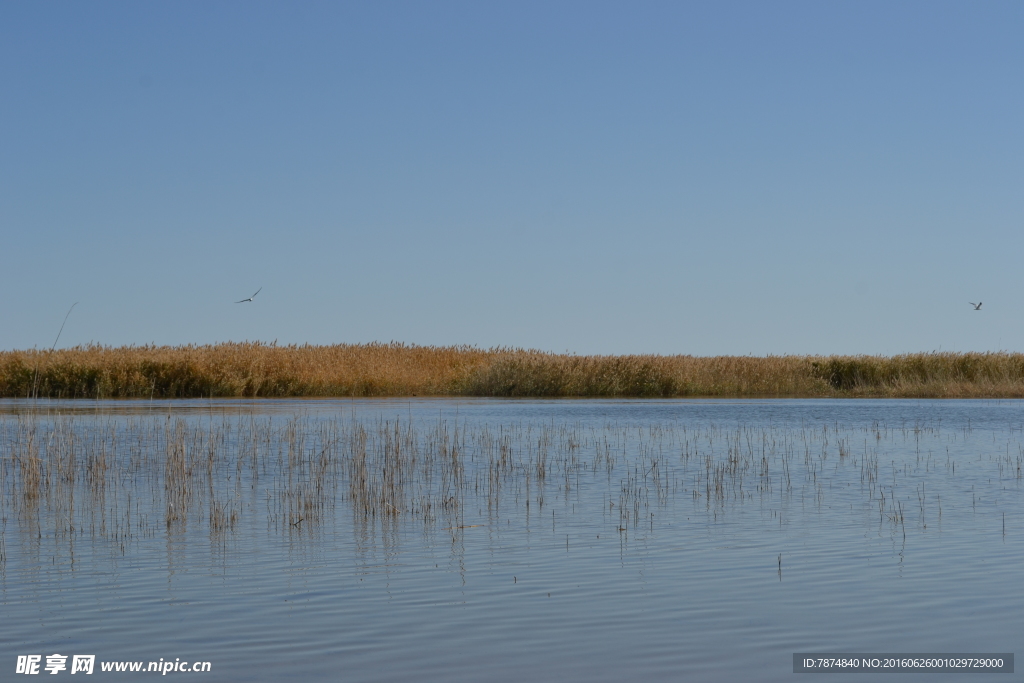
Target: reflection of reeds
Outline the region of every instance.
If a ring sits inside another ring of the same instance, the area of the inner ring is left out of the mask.
[[[503,348],[484,350],[468,347],[423,347],[399,344],[312,346],[280,346],[257,343],[231,343],[205,346],[163,347],[119,347],[88,346],[58,351],[0,351],[0,396],[175,398],[183,397],[464,395],[525,397],[560,396],[779,396],[1024,397],[1024,353],[925,353],[894,356],[830,356],[710,357],[641,355],[621,356],[576,356]]]
[[[39,499],[43,485],[43,474],[42,461],[38,454],[37,445],[30,440],[24,449],[14,454],[14,461],[18,468],[19,484],[20,492],[23,498],[30,501]]]
[[[333,423],[322,424],[310,434],[308,425],[300,420],[291,420],[285,428],[284,435],[287,443],[286,470],[282,479],[284,486],[279,495],[284,509],[285,519],[289,527],[301,529],[319,524],[333,507],[335,492],[335,467],[338,443],[337,425]]]
[[[915,478],[943,465],[953,477],[959,472],[948,455],[945,465],[920,449],[921,440],[938,437],[939,429],[917,425],[895,429],[877,425],[849,429],[833,423],[802,427],[690,425],[587,426],[571,423],[477,425],[454,421],[371,420],[295,417],[282,423],[253,417],[124,419],[101,417],[82,420],[39,414],[0,419],[0,520],[13,519],[26,538],[74,538],[85,533],[112,541],[122,554],[133,538],[206,532],[220,540],[264,520],[254,518],[265,509],[266,528],[300,537],[313,537],[346,510],[358,539],[387,538],[411,524],[451,532],[454,543],[462,530],[508,522],[513,514],[550,517],[553,533],[564,514],[552,505],[561,503],[571,511],[593,499],[594,486],[603,486],[599,516],[621,532],[655,528],[655,512],[684,501],[693,511],[715,521],[735,506],[753,504],[782,523],[785,510],[811,503],[824,505],[837,471],[848,468],[848,477],[859,480],[866,514],[883,526],[887,518],[893,533],[906,533],[906,520],[925,528],[932,501],[942,517],[942,501]],[[1024,455],[1012,453],[1009,440],[1005,449],[995,448],[988,462],[999,478],[1021,479]],[[889,472],[881,454],[892,442],[915,444],[916,455]],[[915,484],[920,505],[907,510],[896,493],[909,490],[908,483]],[[984,504],[965,490],[962,507]],[[971,438],[967,428],[957,439]],[[0,536],[0,556],[7,551]]]
[[[170,528],[175,522],[186,523],[188,508],[192,498],[191,471],[188,444],[188,429],[184,420],[178,419],[171,425],[169,417],[165,435],[164,482],[165,500],[165,525]]]
[[[209,524],[211,531],[222,531],[234,528],[238,518],[238,512],[226,502],[211,499],[209,513]]]

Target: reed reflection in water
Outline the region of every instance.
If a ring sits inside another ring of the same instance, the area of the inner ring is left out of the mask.
[[[969,420],[733,419],[727,404],[716,417],[619,416],[608,410],[600,416],[531,415],[526,403],[506,413],[428,418],[422,413],[363,416],[311,412],[292,414],[191,412],[66,414],[25,411],[0,416],[0,573],[8,615],[52,614],[70,586],[100,607],[129,589],[93,586],[94,574],[135,581],[132,601],[188,606],[189,614],[209,621],[194,649],[233,642],[239,653],[223,656],[254,680],[275,680],[263,658],[345,652],[356,679],[413,674],[374,645],[399,641],[441,677],[471,680],[480,670],[451,668],[452,646],[411,625],[435,624],[475,643],[481,666],[492,660],[526,666],[510,643],[529,642],[548,673],[612,680],[624,673],[610,646],[630,623],[637,638],[630,664],[654,679],[689,671],[714,680],[713,664],[731,643],[747,643],[746,665],[775,647],[791,648],[765,679],[785,678],[791,651],[809,651],[819,641],[835,650],[837,635],[805,601],[815,599],[853,641],[869,644],[878,628],[907,633],[906,621],[880,627],[869,614],[906,598],[908,616],[924,590],[955,636],[966,599],[991,607],[991,626],[1005,631],[1017,598],[1000,602],[970,581],[981,573],[997,593],[1023,556],[1019,529],[1023,454],[1020,425],[979,428]],[[140,605],[86,640],[110,649],[135,630],[163,640],[180,638]],[[42,618],[25,642],[91,631],[63,617],[52,626]],[[594,667],[560,656],[554,644],[588,651]],[[291,615],[303,619],[265,645],[268,630]],[[286,614],[260,600],[285,594]],[[693,645],[681,649],[664,638],[682,632]],[[222,592],[246,612],[234,617],[230,603],[218,603]],[[303,608],[293,607],[297,595],[321,597]],[[781,616],[801,604],[801,618]]]

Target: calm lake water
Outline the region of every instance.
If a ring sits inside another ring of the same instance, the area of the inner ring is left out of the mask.
[[[808,678],[791,672],[794,652],[1024,652],[1024,498],[1022,492],[1024,405],[1020,401],[794,400],[742,401],[267,400],[263,401],[0,402],[0,540],[0,670],[14,674],[17,656],[95,654],[95,679],[129,680],[154,674],[102,673],[100,661],[209,661],[211,672],[167,675],[198,680],[494,681],[776,681]],[[942,680],[992,680],[991,676],[950,674]],[[871,680],[906,680],[901,676],[871,675]]]

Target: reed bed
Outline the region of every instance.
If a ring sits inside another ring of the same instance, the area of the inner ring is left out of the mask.
[[[445,396],[548,397],[969,397],[1024,398],[1024,353],[922,353],[891,356],[734,356],[700,357],[681,355],[583,356],[507,348],[481,349],[466,346],[436,347],[393,343],[284,346],[254,342],[193,346],[82,346],[64,350],[0,351],[0,397],[99,398],[301,397]]]
[[[189,419],[178,417],[96,417],[77,420],[60,415],[22,414],[0,420],[0,519],[11,522],[27,546],[36,547],[44,538],[70,543],[82,538],[102,540],[122,555],[131,544],[150,538],[208,534],[212,542],[258,531],[313,537],[348,515],[357,540],[367,547],[395,542],[396,533],[409,526],[456,539],[469,528],[550,523],[552,530],[576,513],[603,529],[625,533],[655,527],[655,520],[694,516],[714,523],[739,507],[753,506],[766,522],[782,525],[784,516],[812,506],[850,505],[850,514],[901,535],[942,521],[942,507],[976,511],[975,481],[989,508],[1000,490],[1021,487],[1024,447],[1011,429],[1004,444],[989,440],[988,431],[972,442],[972,429],[913,424],[850,427],[824,422],[800,426],[691,424],[585,425],[571,422],[474,424],[446,421],[293,417],[283,421],[244,415]],[[926,482],[965,476],[965,466],[971,473],[944,498],[926,488]],[[6,547],[6,533],[0,533],[0,561]]]

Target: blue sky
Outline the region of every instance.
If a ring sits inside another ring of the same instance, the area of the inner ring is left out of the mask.
[[[5,3],[0,6],[0,322],[0,349],[49,347],[69,306],[78,300],[59,344],[175,344],[243,340],[324,343],[384,341],[526,347],[562,352],[695,354],[878,353],[942,350],[1024,350],[1024,5],[1017,3],[619,3],[507,3]],[[263,287],[253,304],[232,304]]]

